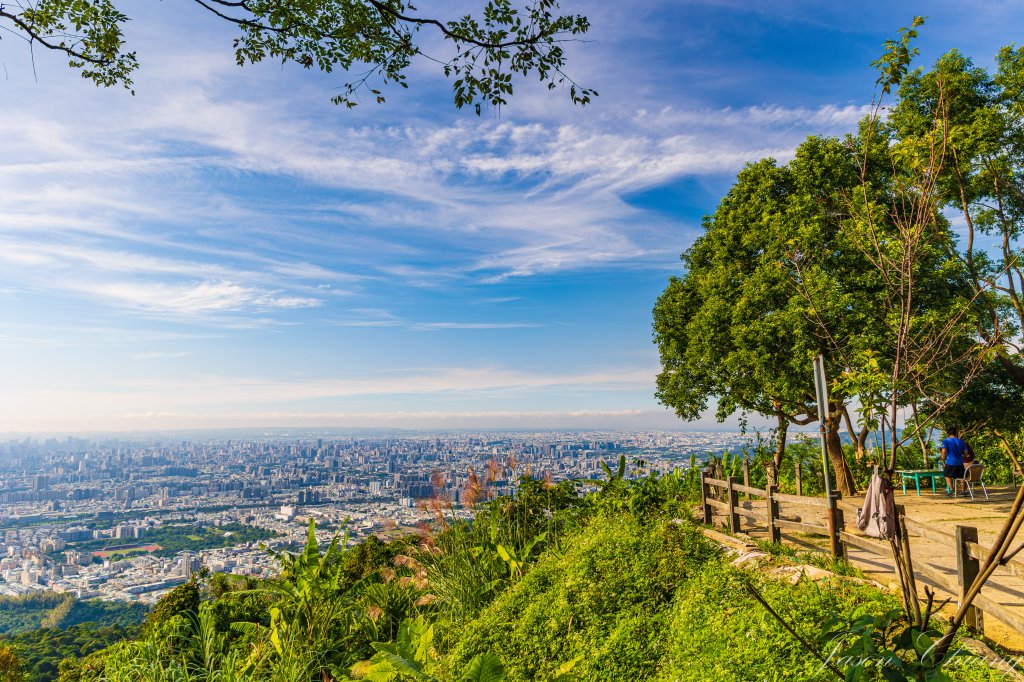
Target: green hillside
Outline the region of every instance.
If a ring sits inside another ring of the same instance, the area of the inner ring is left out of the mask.
[[[525,479],[516,496],[481,503],[473,523],[453,523],[443,502],[437,501],[435,530],[388,543],[372,540],[345,550],[341,542],[319,552],[314,541],[301,554],[281,554],[281,579],[257,582],[219,576],[178,587],[155,608],[138,639],[62,662],[60,681],[249,680],[253,681],[394,680],[792,680],[837,679],[752,596],[757,593],[818,650],[831,646],[818,638],[832,617],[883,615],[898,606],[896,600],[865,583],[836,575],[814,582],[804,579],[795,584],[770,578],[768,568],[790,560],[779,554],[769,565],[740,568],[688,518],[686,498],[695,482],[691,474],[628,479],[613,471],[598,491],[580,496],[572,482],[551,486]],[[981,660],[966,654],[929,679],[1002,680]],[[900,679],[869,668],[860,679]],[[893,653],[914,657],[896,646]]]
[[[71,595],[51,592],[44,592],[15,597],[0,598],[0,648],[9,647],[16,652],[24,677],[30,682],[47,682],[57,679],[59,662],[66,657],[80,658],[107,647],[123,639],[138,636],[139,626],[150,610],[144,605],[92,600],[80,602]],[[7,682],[13,678],[3,677],[0,664],[0,678]]]
[[[127,626],[141,623],[149,610],[145,605],[93,600],[81,602],[71,595],[52,592],[41,592],[15,597],[0,597],[0,635],[13,635],[41,628],[66,628],[88,622],[101,626]]]

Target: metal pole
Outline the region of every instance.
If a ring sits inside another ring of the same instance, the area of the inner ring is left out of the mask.
[[[823,470],[826,499],[831,499],[831,484],[829,470],[826,437],[826,421],[829,417],[827,387],[824,370],[824,356],[820,354],[814,358],[814,371],[815,387],[819,418],[819,432],[822,454]]]

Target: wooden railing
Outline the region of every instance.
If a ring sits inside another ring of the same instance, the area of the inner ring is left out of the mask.
[[[845,546],[839,535],[844,528],[844,514],[840,505],[841,495],[835,492],[830,499],[792,495],[778,492],[776,485],[764,490],[742,484],[737,478],[717,479],[701,472],[701,485],[704,523],[714,525],[716,516],[723,517],[722,525],[732,532],[741,532],[741,518],[765,523],[771,542],[779,542],[784,531],[793,531],[829,537],[831,553],[837,557],[846,557]],[[781,513],[785,505],[820,508],[824,519],[822,524],[810,522],[801,516]],[[748,498],[743,503],[739,499],[740,492]],[[751,497],[760,498],[756,502]]]
[[[869,537],[860,533],[854,526],[847,530],[844,512],[850,512],[855,519],[860,508],[842,499],[841,494],[833,493],[831,499],[779,493],[776,486],[760,489],[740,482],[738,478],[714,478],[702,470],[701,481],[703,520],[707,525],[720,525],[733,533],[742,532],[742,519],[761,524],[771,542],[781,542],[784,535],[793,540],[793,532],[828,537],[830,554],[838,558],[846,558],[849,545],[893,562],[894,543]],[[918,578],[935,585],[958,600],[962,599],[979,573],[980,566],[991,550],[978,542],[978,531],[976,527],[957,525],[953,533],[937,529],[907,516],[904,505],[896,505],[897,523],[904,542],[899,543],[904,559]],[[984,592],[976,596],[965,623],[979,632],[984,632],[983,613],[987,613],[1018,632],[1024,634],[1024,614],[1015,613]],[[910,537],[952,548],[956,572],[931,563],[922,555],[914,562],[910,552]],[[1013,577],[1024,580],[1024,560],[1013,557],[1004,561],[1002,567]],[[998,583],[990,580],[986,587],[997,587]],[[746,496],[744,502],[739,499],[740,493]]]

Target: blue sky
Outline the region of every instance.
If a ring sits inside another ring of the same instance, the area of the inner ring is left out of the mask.
[[[650,332],[650,309],[699,227],[742,164],[769,155],[785,159],[806,134],[842,134],[862,116],[873,93],[872,58],[915,13],[929,15],[920,42],[923,64],[955,46],[987,66],[999,46],[1018,40],[1024,25],[1017,2],[841,3],[728,1],[565,4],[592,17],[591,42],[571,46],[571,75],[602,94],[588,108],[573,108],[565,94],[522,82],[509,107],[478,117],[450,105],[450,87],[428,62],[413,65],[410,91],[389,90],[387,103],[346,110],[329,104],[345,78],[270,63],[238,69],[230,52],[232,33],[186,0],[126,3],[129,42],[141,60],[135,96],[83,82],[54,55],[29,49],[8,35],[0,45],[0,431],[124,430],[242,426],[386,426],[417,428],[718,428],[711,416],[693,425],[679,422],[652,398],[658,363]]]

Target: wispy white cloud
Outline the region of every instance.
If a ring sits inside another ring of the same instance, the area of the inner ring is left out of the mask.
[[[277,296],[230,282],[204,281],[204,282],[176,285],[161,284],[121,283],[100,284],[90,288],[84,285],[79,288],[94,295],[105,297],[128,306],[155,312],[168,312],[182,314],[200,314],[208,312],[237,310],[247,306],[259,309],[274,308],[299,308],[320,306],[321,302],[316,299],[291,296]]]
[[[136,394],[129,399],[137,400],[138,395],[161,396],[195,402],[197,396],[203,396],[203,400],[218,400],[217,394],[230,394],[236,403],[282,400],[302,400],[387,394],[433,394],[487,390],[516,390],[526,388],[585,388],[589,390],[618,390],[626,388],[646,388],[652,385],[653,367],[618,367],[566,372],[534,372],[495,366],[491,367],[397,368],[386,372],[370,371],[351,377],[309,377],[298,379],[283,379],[243,376],[207,375],[185,376],[169,381],[126,377],[111,381],[111,394]],[[52,395],[104,394],[106,390],[85,387],[64,389]],[[49,388],[25,392],[32,394],[49,393]]]
[[[377,309],[356,309],[352,311],[356,316],[346,319],[331,320],[329,324],[340,327],[365,328],[400,328],[415,331],[469,330],[490,330],[536,328],[546,326],[540,323],[516,321],[427,321],[406,319],[398,316],[388,311]]]
[[[735,109],[639,109],[620,119],[567,122],[466,121],[336,129],[295,118],[284,101],[245,102],[221,92],[215,80],[179,87],[115,120],[124,130],[115,142],[96,134],[74,134],[90,120],[48,121],[27,131],[31,143],[0,166],[0,176],[12,191],[0,198],[0,235],[19,235],[3,258],[37,268],[52,258],[73,259],[95,271],[192,278],[195,292],[168,296],[172,310],[196,301],[199,311],[235,311],[309,304],[315,294],[296,290],[277,298],[220,289],[212,281],[234,282],[251,290],[262,272],[283,289],[307,289],[326,281],[355,283],[368,276],[335,271],[300,255],[321,240],[332,257],[364,261],[382,276],[397,276],[415,286],[438,286],[446,280],[473,277],[488,281],[595,265],[633,265],[665,257],[637,239],[637,232],[662,219],[630,205],[625,195],[687,176],[728,172],[762,155],[786,156],[807,131],[841,132],[863,115],[863,106],[830,104],[816,108],[769,105]],[[279,221],[256,203],[243,206],[208,184],[208,177],[225,171],[293,179],[367,198],[316,207],[287,230],[264,227]],[[404,261],[412,252],[400,232],[418,233],[434,250],[456,242],[468,251],[460,267],[422,267]],[[345,216],[376,237],[361,246],[351,227],[340,240],[301,223],[314,217],[330,221]],[[122,282],[79,287],[119,305],[133,301],[153,307],[152,286],[131,297]],[[277,236],[275,249],[294,241],[297,258],[272,258],[257,245],[263,234]],[[168,236],[188,222],[207,224],[202,231],[222,242]],[[223,241],[233,242],[248,275],[239,277]],[[71,241],[53,250],[50,234],[72,235]],[[125,220],[166,226],[156,235]],[[172,190],[153,196],[154,182]],[[106,116],[90,125],[111,125]],[[155,256],[153,246],[171,255]]]
[[[192,355],[192,353],[188,351],[149,351],[151,352],[134,353],[130,356],[134,359],[140,359],[144,360],[155,359],[170,359],[183,358]]]

